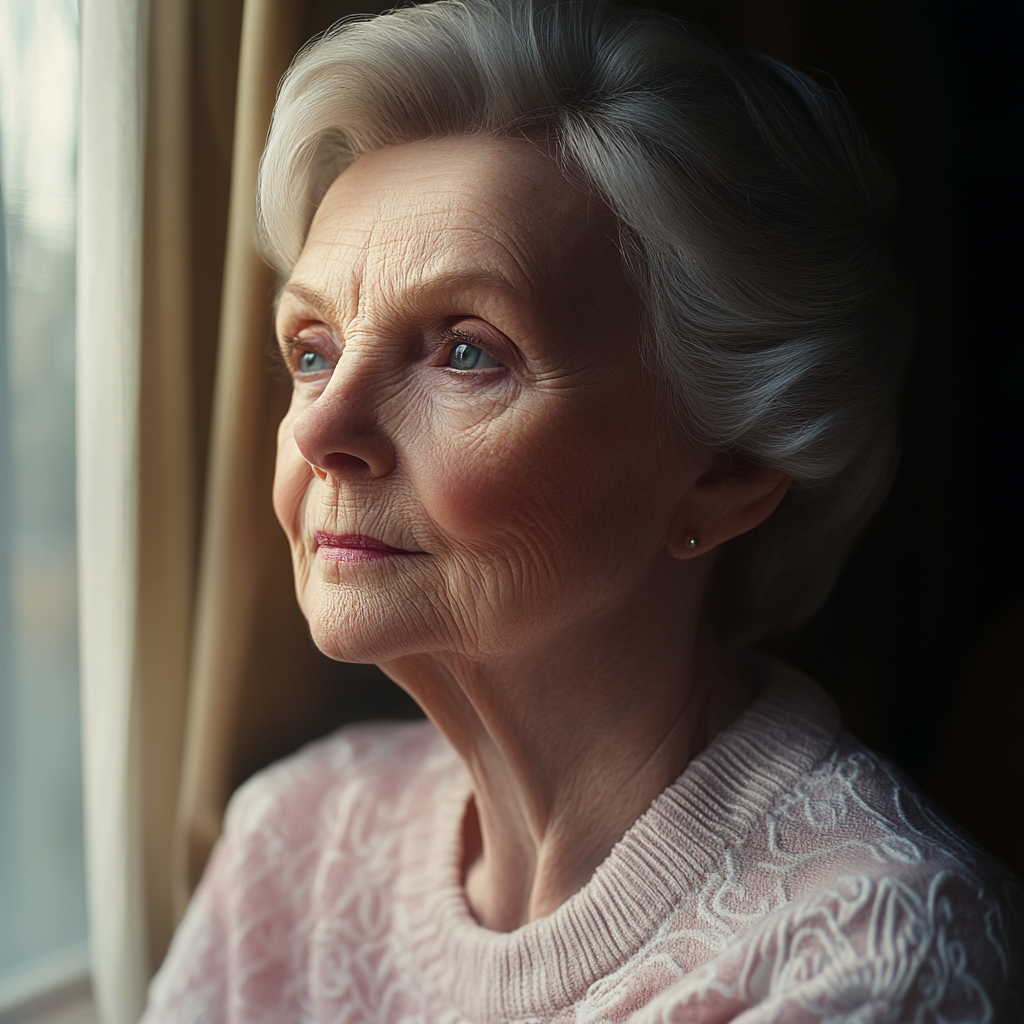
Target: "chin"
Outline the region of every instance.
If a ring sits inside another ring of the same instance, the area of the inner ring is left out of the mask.
[[[363,664],[379,664],[398,657],[422,651],[431,646],[424,634],[423,616],[402,615],[390,602],[345,589],[317,587],[314,593],[301,602],[313,642],[324,655],[336,661]],[[412,628],[411,621],[418,622],[417,628]]]

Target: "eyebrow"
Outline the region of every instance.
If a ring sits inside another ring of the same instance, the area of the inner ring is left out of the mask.
[[[281,300],[285,294],[293,294],[318,311],[326,311],[333,315],[340,311],[336,299],[329,294],[310,287],[299,282],[295,283],[288,282],[279,292],[275,298],[274,305],[275,318]]]
[[[447,289],[456,286],[471,284],[487,284],[511,292],[518,291],[506,277],[496,272],[467,272],[453,271],[442,273],[420,284],[416,290],[422,292]],[[288,282],[280,291],[275,302],[275,316],[281,299],[285,293],[293,294],[316,310],[330,314],[336,320],[340,318],[341,307],[336,297],[300,282]]]

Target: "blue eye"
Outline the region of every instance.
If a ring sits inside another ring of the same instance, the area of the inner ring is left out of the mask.
[[[481,349],[468,343],[462,342],[452,347],[449,352],[447,365],[451,368],[462,370],[481,369],[495,367],[503,365]]]
[[[312,350],[306,350],[301,353],[298,361],[299,373],[306,374],[316,373],[331,368],[328,360],[321,354]]]

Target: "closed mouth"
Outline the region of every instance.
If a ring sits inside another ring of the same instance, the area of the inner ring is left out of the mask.
[[[323,531],[315,531],[314,537],[319,557],[329,562],[354,562],[371,561],[394,556],[410,555],[418,553],[393,547],[378,539],[367,535],[357,534],[336,535]]]

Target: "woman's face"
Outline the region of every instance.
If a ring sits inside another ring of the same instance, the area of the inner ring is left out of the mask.
[[[524,140],[455,138],[393,147],[362,157],[339,176],[323,200],[279,305],[277,334],[294,383],[291,405],[280,427],[273,504],[291,545],[298,599],[320,649],[339,660],[384,662],[408,654],[449,651],[468,657],[501,655],[549,639],[642,593],[658,563],[664,571],[666,536],[681,494],[702,468],[676,444],[664,444],[654,391],[643,373],[637,342],[637,303],[619,265],[614,220],[600,202],[571,188],[552,161]]]

